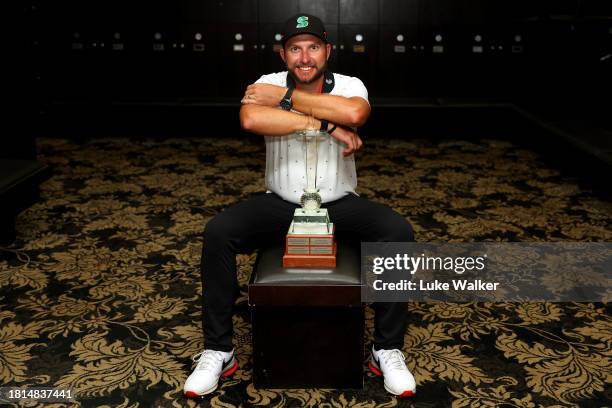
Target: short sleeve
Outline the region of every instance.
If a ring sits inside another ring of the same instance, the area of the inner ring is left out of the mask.
[[[369,103],[368,96],[368,92],[365,86],[362,81],[358,78],[354,77],[350,77],[345,86],[343,90],[342,95],[348,98],[356,96],[360,97],[364,99]]]
[[[254,82],[257,83],[268,84],[280,86],[285,86],[286,80],[286,73],[275,73],[263,75],[256,81]]]

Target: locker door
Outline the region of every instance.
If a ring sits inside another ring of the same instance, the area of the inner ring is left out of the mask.
[[[217,97],[219,90],[219,82],[214,69],[219,61],[217,54],[216,39],[216,34],[210,23],[193,23],[191,24],[183,24],[181,27],[179,43],[184,46],[175,62],[179,73],[179,80],[180,94],[187,97]]]
[[[418,50],[421,54],[420,63],[422,82],[422,91],[428,96],[448,96],[456,93],[456,87],[461,84],[463,70],[458,62],[461,61],[456,57],[460,47],[460,31],[458,27],[467,3],[450,0],[424,0],[419,2],[419,43]]]
[[[257,17],[258,11],[256,0],[234,0],[216,3],[215,13],[217,22],[216,26],[218,53],[219,60],[215,67],[215,76],[219,83],[219,95],[239,98],[243,93],[247,85],[255,81],[258,77],[259,70],[258,65],[258,21]]]
[[[376,66],[378,62],[378,2],[372,1],[365,2],[354,0],[339,0],[339,35],[338,54],[339,72],[345,74],[359,77],[364,83],[371,94],[376,94]]]
[[[95,22],[84,27],[71,29],[66,35],[74,37],[70,40],[73,55],[84,54],[91,54],[93,59],[93,78],[85,81],[93,83],[91,89],[91,95],[99,96],[113,100],[139,97],[147,86],[143,82],[145,68],[151,70],[147,63],[149,52],[145,55],[142,41],[150,26],[159,24],[152,24],[152,20],[142,19],[143,7],[137,3],[128,3],[117,0],[111,0],[100,4],[100,9],[93,11],[95,15]],[[162,6],[158,3],[153,9],[156,23],[160,21]],[[167,12],[172,18],[173,12]],[[79,37],[74,36],[78,31]],[[96,90],[92,89],[95,85]]]
[[[505,94],[511,97],[518,97],[522,96],[525,90],[527,77],[531,74],[527,58],[531,39],[523,24],[515,23],[510,23],[504,26],[504,32],[499,36],[504,47],[504,76]]]
[[[495,40],[489,25],[485,24],[472,24],[465,27],[461,34],[458,48],[458,60],[461,64],[460,80],[455,86],[456,93],[460,95],[477,96],[487,92],[492,92],[494,84],[490,84],[490,78],[498,73],[491,73],[491,59],[493,54],[489,48],[495,44]]]
[[[57,75],[57,86],[58,96],[68,98],[94,96],[100,91],[100,79],[97,72],[99,51],[98,46],[98,25],[95,18],[96,14],[101,11],[99,7],[89,7],[74,0],[57,5],[57,26],[53,29],[55,45],[53,48],[55,71]]]
[[[233,23],[218,27],[219,62],[216,67],[217,71],[216,76],[220,84],[219,95],[222,96],[241,97],[247,85],[253,83],[259,76],[260,70],[258,66],[258,28],[256,24],[240,23]]]
[[[575,40],[572,23],[564,21],[544,21],[533,23],[530,28],[530,34],[532,46],[528,53],[533,68],[534,82],[538,85],[538,94],[560,95],[561,89],[565,95],[564,87],[569,84],[568,78],[572,78],[575,74]]]
[[[281,41],[281,32],[283,23],[278,22],[276,23],[264,23],[260,24],[259,39],[260,67],[259,75],[275,72],[279,72],[287,69],[279,54],[279,50],[282,48]]]
[[[418,42],[418,27],[414,25],[385,24],[380,26],[379,60],[377,73],[378,83],[378,93],[382,96],[392,96],[399,97],[408,94],[413,93],[419,81],[418,74],[418,53],[416,49]]]
[[[178,78],[178,85],[181,95],[188,97],[216,97],[218,92],[218,82],[216,67],[219,61],[216,32],[214,23],[218,15],[216,2],[208,1],[178,0],[179,19],[181,23],[178,36],[179,46],[182,46],[181,51],[177,56],[175,64],[179,73]]]
[[[353,25],[346,24],[340,26],[338,52],[339,72],[346,75],[355,76],[362,80],[368,89],[370,94],[376,94],[376,66],[378,63],[378,25],[357,24]]]
[[[175,23],[155,23],[144,29],[143,32],[138,34],[138,42],[144,45],[141,52],[142,58],[141,71],[143,90],[147,96],[154,98],[165,98],[178,96],[178,90],[180,87],[180,68],[176,62],[180,57],[180,53],[184,50],[180,47],[179,32],[179,28]]]
[[[177,68],[176,59],[180,54],[179,29],[178,19],[180,11],[178,3],[157,0],[143,5],[141,12],[144,17],[141,21],[137,20],[130,22],[137,31],[133,34],[138,43],[142,44],[142,53],[143,59],[142,72],[144,91],[150,98],[158,98],[163,99],[177,96],[180,85],[180,72]]]
[[[415,81],[416,73],[417,51],[412,48],[417,46],[418,14],[418,0],[380,0],[379,33],[379,43],[378,48],[379,58],[376,72],[378,92],[381,96],[403,96],[411,87],[410,83]]]

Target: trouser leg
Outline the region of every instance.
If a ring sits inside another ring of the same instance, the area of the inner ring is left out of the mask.
[[[410,242],[414,241],[413,229],[407,220],[387,206],[373,202],[354,195],[350,195],[328,205],[331,220],[335,223],[338,234],[338,239],[358,238],[360,242]],[[375,314],[373,343],[376,349],[402,349],[406,327],[407,313],[407,302],[392,302],[384,303],[373,303]]]
[[[229,352],[233,347],[232,342],[233,328],[232,319],[234,302],[239,291],[236,268],[236,254],[252,251],[276,240],[282,240],[288,229],[296,205],[284,201],[274,194],[263,194],[232,206],[223,211],[210,220],[205,227],[201,267],[202,289],[202,323],[206,348]]]

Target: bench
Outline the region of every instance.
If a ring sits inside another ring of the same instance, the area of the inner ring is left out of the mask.
[[[284,243],[279,241],[278,245],[260,250],[248,288],[248,301],[251,311],[253,339],[253,379],[255,388],[363,388],[364,347],[364,305],[361,301],[360,249],[339,242],[336,269],[316,269],[282,268],[282,258],[284,251]]]

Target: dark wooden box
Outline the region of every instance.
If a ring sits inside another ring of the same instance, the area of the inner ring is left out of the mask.
[[[254,269],[248,291],[252,319],[253,335],[254,382],[255,388],[363,388],[364,348],[364,306],[361,301],[361,282],[359,249],[339,243],[338,248],[337,266],[333,269],[314,269],[282,268],[283,242],[277,246],[261,250]]]
[[[39,185],[50,177],[51,173],[49,167],[35,160],[16,158],[10,158],[0,157],[0,245],[10,245],[16,239],[15,220],[18,214],[39,200]]]

